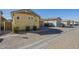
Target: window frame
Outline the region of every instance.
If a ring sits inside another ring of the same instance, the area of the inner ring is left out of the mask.
[[[20,17],[17,17],[17,19],[20,19]]]
[[[33,19],[33,16],[28,16],[29,21],[30,20]]]

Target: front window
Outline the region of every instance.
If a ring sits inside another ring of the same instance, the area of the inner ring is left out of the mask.
[[[27,18],[30,19],[30,17]]]
[[[34,18],[30,16],[29,18],[28,16],[28,19],[32,19]]]
[[[19,19],[19,17],[16,18]]]

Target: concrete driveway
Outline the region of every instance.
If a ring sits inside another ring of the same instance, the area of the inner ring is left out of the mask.
[[[65,32],[71,31],[71,30],[79,28],[79,27],[71,28],[55,28],[51,27],[53,28],[42,28],[41,30],[29,32],[27,33],[22,34],[24,33],[20,34],[12,34],[10,33],[0,36],[0,38],[4,38],[3,42],[0,43],[0,48],[5,49],[10,49],[23,48],[30,48],[28,47],[34,48],[36,46],[38,46],[37,49],[39,46],[38,45],[42,46],[39,44],[41,42],[45,44],[43,45],[47,44],[43,42],[45,42],[52,39],[57,37]],[[33,47],[31,47],[31,46],[35,46]],[[56,31],[57,29],[57,33]],[[54,31],[53,32],[53,30],[54,30]]]

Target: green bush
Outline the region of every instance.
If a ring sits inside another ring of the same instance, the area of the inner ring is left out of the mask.
[[[19,31],[19,27],[14,27],[13,30],[14,33],[18,33]]]
[[[33,26],[33,30],[36,31],[37,30],[37,26]]]
[[[26,30],[25,28],[26,31],[30,31],[30,26],[26,26]]]

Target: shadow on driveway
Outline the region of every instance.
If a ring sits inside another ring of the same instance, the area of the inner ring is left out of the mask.
[[[41,35],[45,35],[54,34],[62,34],[60,33],[64,31],[60,30],[61,29],[54,29],[46,27],[42,27],[38,30],[34,31],[32,30],[28,32],[24,31],[20,31],[20,32],[16,34],[24,34],[29,33],[33,33]]]
[[[41,28],[41,29],[37,31],[33,31],[32,33],[35,33],[40,35],[44,35],[55,34],[61,34],[62,31],[63,33],[63,31],[59,29],[55,29],[44,27],[46,28]]]

